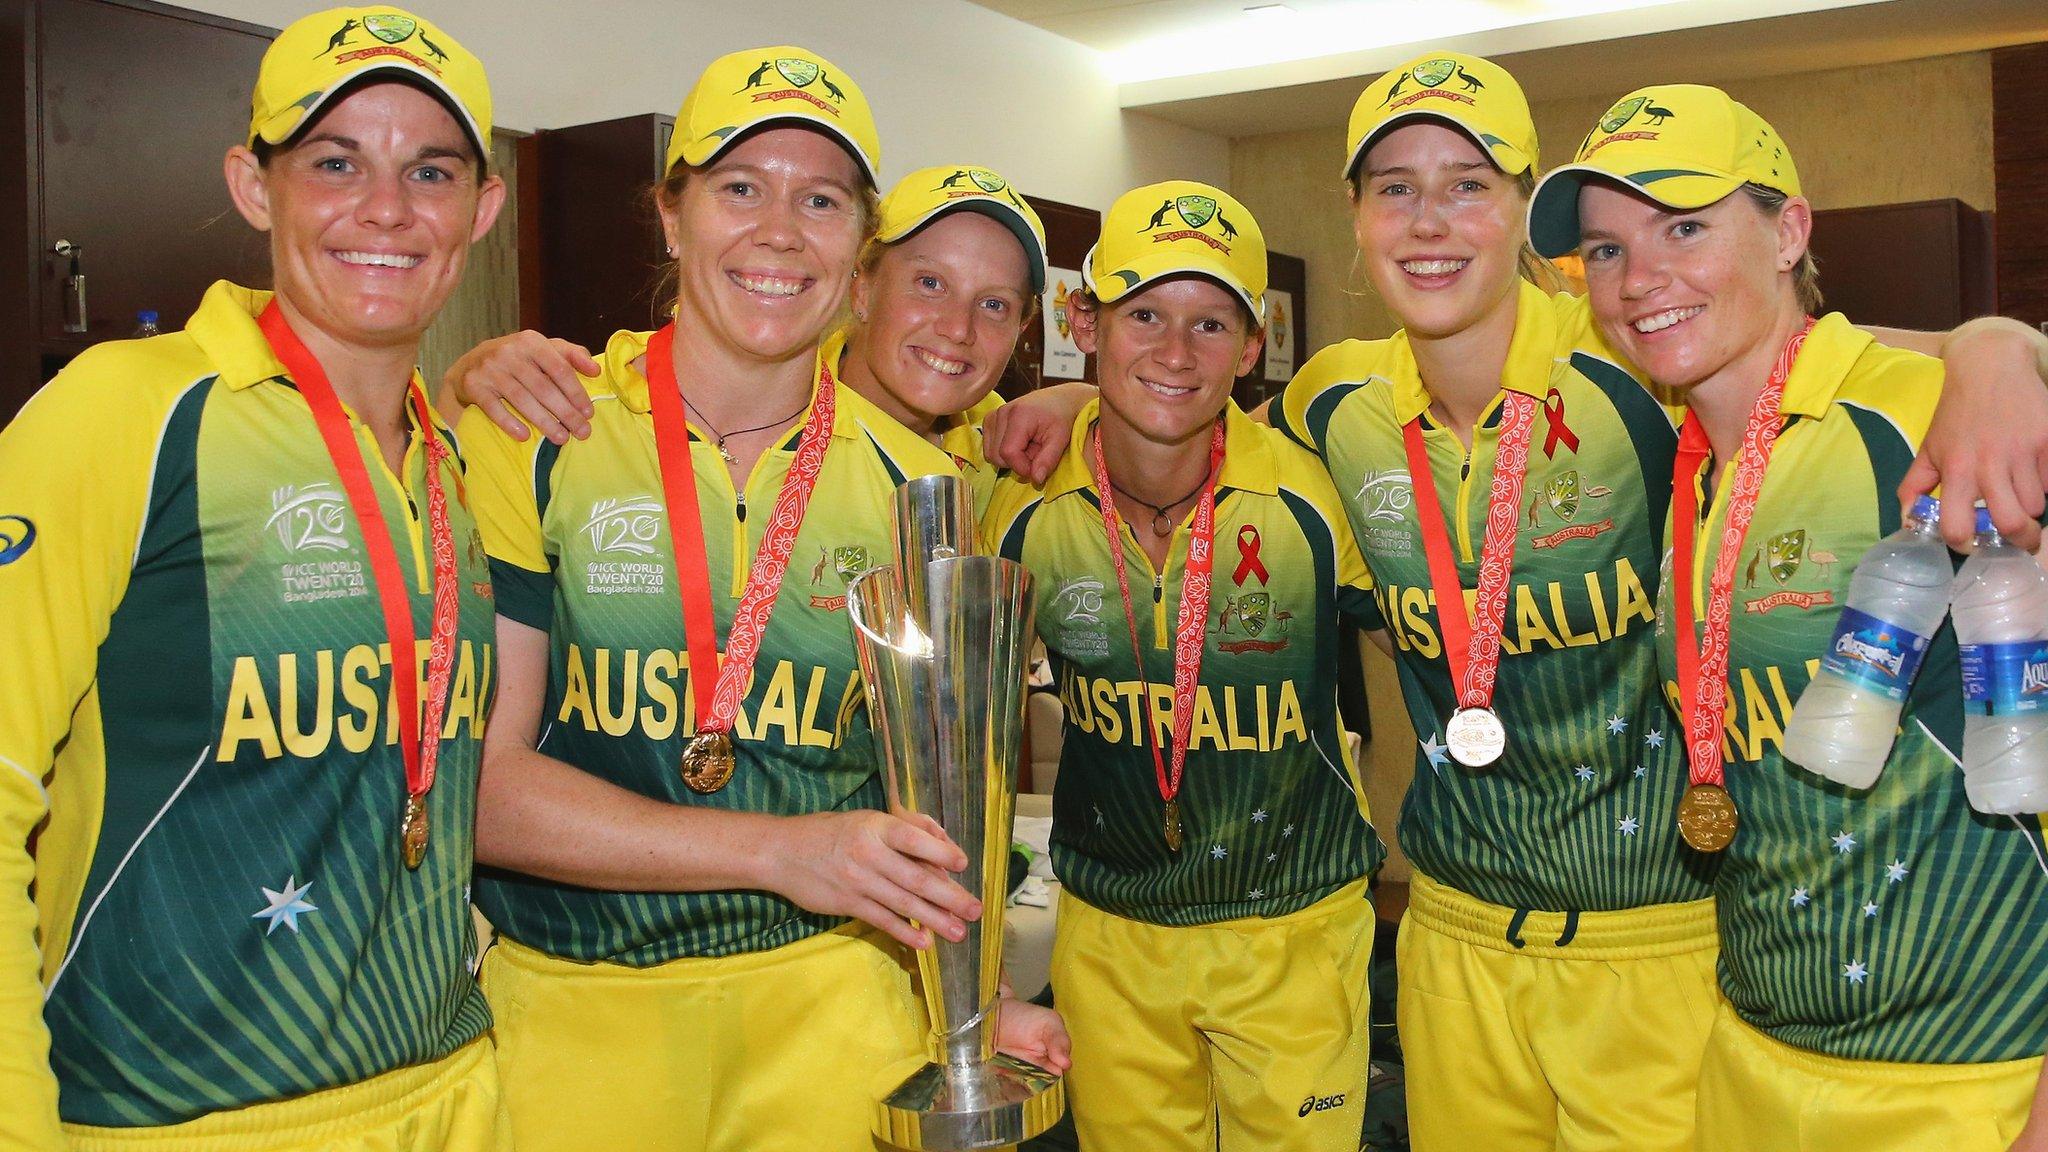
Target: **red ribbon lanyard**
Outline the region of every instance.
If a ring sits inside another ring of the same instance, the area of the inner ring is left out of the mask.
[[[1191,537],[1184,566],[1182,587],[1174,640],[1174,698],[1171,774],[1156,742],[1156,724],[1142,646],[1138,637],[1122,541],[1121,518],[1116,509],[1098,427],[1092,441],[1094,469],[1103,523],[1125,614],[1135,665],[1145,703],[1147,723],[1144,743],[1150,748],[1161,798],[1169,802],[1176,800],[1184,773],[1193,720],[1193,701],[1200,670],[1211,590],[1216,482],[1225,453],[1225,426],[1219,417],[1212,436],[1208,480],[1202,490],[1194,512]]]
[[[1499,665],[1505,612],[1536,400],[1527,394],[1510,390],[1503,394],[1501,427],[1496,451],[1476,597],[1476,621],[1467,615],[1463,590],[1425,448],[1420,414],[1404,426],[1403,433],[1418,521],[1421,528],[1431,581],[1436,593],[1437,616],[1446,663],[1461,708],[1489,708]]]
[[[308,405],[353,512],[366,549],[389,640],[396,705],[404,722],[397,724],[409,798],[418,802],[432,788],[436,773],[457,625],[459,579],[446,495],[440,474],[448,449],[435,430],[426,402],[417,388],[408,388],[417,424],[425,438],[428,521],[434,580],[425,716],[421,716],[416,640],[409,589],[350,421],[318,360],[293,331],[274,298],[258,318],[261,331]]]
[[[1703,648],[1695,635],[1693,613],[1695,538],[1699,528],[1698,483],[1701,468],[1711,456],[1711,445],[1696,413],[1689,411],[1683,425],[1673,471],[1673,563],[1675,642],[1681,710],[1686,730],[1690,782],[1695,785],[1724,783],[1722,743],[1726,725],[1726,679],[1731,647],[1731,615],[1734,575],[1775,443],[1781,430],[1780,406],[1789,372],[1814,322],[1808,317],[1804,327],[1791,338],[1779,356],[1750,413],[1728,498],[1728,510],[1709,590]]]
[[[672,359],[674,323],[655,332],[646,349],[646,369],[657,452],[677,563],[697,733],[730,733],[744,694],[809,502],[822,467],[835,417],[835,383],[828,367],[820,365],[815,397],[789,470],[784,479],[729,630],[723,661],[719,657],[704,532],[690,452],[688,428]]]

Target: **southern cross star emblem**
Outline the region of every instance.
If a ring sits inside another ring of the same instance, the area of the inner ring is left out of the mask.
[[[1902,882],[1908,875],[1909,871],[1902,860],[1895,860],[1888,865],[1886,872],[1887,880],[1892,883]]]
[[[1430,767],[1440,774],[1442,766],[1449,762],[1447,747],[1438,741],[1435,733],[1431,733],[1427,739],[1421,742],[1421,747],[1427,757]]]
[[[1617,831],[1621,834],[1627,836],[1635,836],[1641,827],[1637,818],[1631,815],[1620,820],[1617,825]]]
[[[1810,903],[1811,897],[1808,889],[1803,887],[1796,887],[1790,897],[1790,904],[1796,908],[1804,908]]]
[[[1639,765],[1631,772],[1634,777],[1640,779],[1646,777],[1649,771],[1648,765]]]
[[[1863,913],[1866,918],[1872,918],[1878,915],[1880,907],[1876,902],[1872,901],[1865,904],[1862,908]]]
[[[1581,764],[1575,768],[1574,773],[1578,780],[1582,782],[1589,782],[1595,778],[1595,772],[1589,765]]]
[[[1660,729],[1652,729],[1644,735],[1644,744],[1650,748],[1661,748],[1664,743],[1664,737]]]
[[[1292,823],[1285,825],[1282,831],[1283,838],[1290,837],[1293,835],[1295,827]]]
[[[1225,846],[1218,844],[1211,847],[1211,854],[1214,859],[1221,860],[1226,858],[1228,854],[1228,850]]]
[[[1254,811],[1251,815],[1250,819],[1255,823],[1263,823],[1270,817],[1265,809],[1261,808]]]
[[[1845,855],[1849,853],[1858,845],[1851,831],[1845,830],[1830,839],[1839,853]]]
[[[1842,974],[1851,984],[1861,985],[1865,982],[1869,974],[1866,965],[1860,961],[1853,961],[1843,966]]]
[[[1258,900],[1263,899],[1265,894],[1262,889],[1254,888],[1248,892],[1247,899],[1254,900]]]
[[[1606,722],[1609,734],[1621,734],[1627,731],[1628,721],[1623,717],[1616,715],[1608,718]]]
[[[303,899],[314,883],[310,881],[305,885],[296,885],[294,875],[289,877],[281,890],[260,887],[268,906],[251,915],[251,919],[265,919],[269,921],[265,935],[271,935],[281,923],[296,934],[299,930],[298,917],[302,914],[318,911],[318,907]]]

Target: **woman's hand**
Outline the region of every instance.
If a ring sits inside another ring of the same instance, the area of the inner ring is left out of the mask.
[[[588,438],[593,405],[580,377],[597,376],[602,370],[588,350],[567,340],[552,339],[529,329],[484,342],[460,357],[443,376],[442,410],[452,419],[447,410],[451,399],[458,414],[462,407],[479,407],[514,439],[525,440],[529,422],[553,443],[564,444],[569,437]]]
[[[1035,484],[1042,484],[1069,446],[1074,422],[1083,407],[1098,394],[1092,384],[1070,382],[1041,388],[995,409],[983,421],[983,450],[988,461],[996,467],[1008,469]]]
[[[1947,336],[1941,345],[1947,382],[1919,453],[1897,492],[1905,505],[1939,485],[1942,497],[1942,534],[1952,548],[1967,548],[1974,534],[1974,503],[1983,500],[2000,534],[2016,546],[2032,551],[2041,543],[2038,520],[2044,509],[2044,493],[2048,482],[2048,338],[2013,320],[1991,317],[1966,323]]]
[[[1071,1065],[1071,1041],[1061,1016],[1052,1009],[1005,996],[999,1000],[996,1043],[998,1050],[1027,1061],[1056,1074],[1065,1073]]]
[[[968,858],[927,815],[899,816],[872,809],[789,817],[778,824],[771,844],[763,845],[767,861],[765,886],[809,911],[860,918],[912,948],[930,948],[933,930],[955,942],[964,938],[968,923],[979,918],[982,904],[947,874],[965,869]]]

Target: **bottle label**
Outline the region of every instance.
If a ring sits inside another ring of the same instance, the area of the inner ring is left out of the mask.
[[[2048,711],[2048,642],[2029,640],[2015,642],[1962,645],[1960,649],[1962,679],[1967,713],[1999,716]]]
[[[1905,701],[1928,645],[1928,638],[1847,606],[1840,613],[1830,646],[1822,661],[1824,670],[1899,702]]]

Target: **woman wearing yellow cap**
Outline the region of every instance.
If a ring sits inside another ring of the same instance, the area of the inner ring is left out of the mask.
[[[993,393],[1043,289],[1046,263],[1042,223],[1033,209],[999,173],[973,165],[940,165],[907,174],[880,203],[878,227],[856,263],[851,300],[854,322],[826,340],[824,356],[846,384],[910,429],[947,452],[974,486],[977,506],[984,505],[996,473],[982,457],[980,420],[1002,403]],[[526,437],[529,422],[559,443],[589,434],[590,399],[580,377],[601,371],[586,349],[530,331],[485,342],[461,358],[448,372],[448,400],[481,408],[515,439]]]
[[[1053,660],[1067,717],[1051,848],[1064,888],[1052,965],[1053,989],[1074,1037],[1068,1096],[1083,1147],[1161,1150],[1290,1149],[1352,1152],[1359,1144],[1368,1066],[1368,970],[1375,922],[1365,880],[1385,853],[1363,813],[1335,705],[1336,612],[1364,601],[1368,579],[1328,476],[1312,456],[1249,419],[1229,401],[1235,380],[1259,360],[1268,257],[1259,224],[1239,202],[1209,185],[1172,180],[1127,192],[1105,214],[1102,238],[1083,265],[1089,291],[1102,300],[1100,323],[1076,332],[1101,365],[1102,395],[1070,425],[1067,448],[1045,484],[1000,480],[982,527],[991,544],[1034,571],[1039,631]]]
[[[1661,84],[1624,96],[1587,136],[1574,163],[1547,176],[1531,207],[1531,233],[1541,251],[1584,258],[1592,312],[1604,336],[1657,384],[1683,397],[1686,412],[1672,471],[1672,573],[1660,601],[1660,666],[1689,750],[1687,808],[1723,812],[1717,879],[1723,993],[1700,1075],[1699,1149],[2000,1151],[2048,1147],[2041,1055],[2048,1044],[2048,866],[2039,817],[1986,817],[1971,810],[1959,771],[1964,707],[1953,632],[1934,634],[1877,782],[1867,790],[1841,787],[1786,761],[1780,745],[1785,714],[1832,638],[1858,557],[1900,524],[1893,492],[1903,483],[1944,385],[1940,362],[1875,345],[1837,313],[1819,317],[1818,280],[1806,249],[1812,218],[1791,153],[1769,124],[1716,88]],[[1666,120],[1655,134],[1635,130],[1652,104]],[[1761,554],[1771,570],[1760,582],[1742,573]]]
[[[677,264],[676,322],[657,332],[615,334],[588,387],[592,437],[565,444],[513,439],[478,412],[466,416],[475,492],[497,588],[503,668],[479,823],[479,859],[498,868],[478,886],[478,902],[501,936],[484,961],[515,1137],[535,1148],[865,1148],[875,1071],[923,1046],[904,953],[934,930],[957,939],[981,909],[947,874],[965,861],[934,824],[885,814],[844,608],[846,581],[889,552],[886,507],[901,478],[953,470],[949,458],[842,384],[820,345],[843,305],[857,254],[874,227],[875,128],[858,85],[828,61],[800,48],[780,47],[728,55],[709,66],[681,108],[658,203]],[[1057,1028],[1039,1027],[1034,1042],[1057,1045]]]
[[[475,944],[467,901],[482,728],[492,680],[490,595],[452,436],[434,421],[412,369],[421,336],[460,278],[469,245],[492,225],[505,191],[488,169],[491,105],[482,65],[443,29],[395,8],[328,11],[291,24],[264,54],[246,144],[229,150],[223,170],[237,210],[269,238],[274,294],[216,283],[182,332],[95,346],[59,374],[0,436],[0,596],[17,606],[0,670],[0,1111],[0,1144],[12,1149],[312,1149],[381,1152],[502,1148],[489,1012],[468,968]]]

